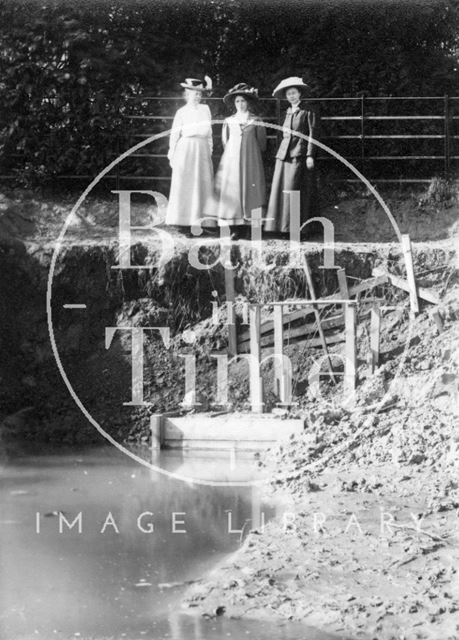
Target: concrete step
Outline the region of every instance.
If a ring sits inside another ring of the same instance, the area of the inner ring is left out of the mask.
[[[186,449],[209,449],[218,450],[225,449],[258,451],[271,447],[278,442],[288,440],[292,434],[299,436],[303,430],[303,419],[284,419],[268,414],[255,415],[251,414],[235,413],[213,416],[203,413],[180,417],[173,417],[163,416],[160,420],[152,416],[152,424],[153,448],[158,446],[158,437],[162,447]],[[160,425],[158,434],[158,421]]]

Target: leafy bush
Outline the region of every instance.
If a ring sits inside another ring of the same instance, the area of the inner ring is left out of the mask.
[[[133,97],[179,94],[177,82],[183,77],[210,74],[217,86],[216,95],[223,95],[227,88],[242,80],[253,83],[267,96],[280,78],[293,74],[303,75],[317,95],[352,96],[364,91],[367,95],[442,95],[454,90],[458,73],[455,64],[459,19],[456,0],[391,0],[378,4],[371,1],[350,3],[334,2],[268,2],[248,0],[131,0],[109,0],[79,4],[56,0],[4,0],[0,2],[0,173],[16,174],[21,184],[32,184],[64,174],[95,175],[116,155],[133,122],[123,116],[148,112],[148,105],[128,100]]]

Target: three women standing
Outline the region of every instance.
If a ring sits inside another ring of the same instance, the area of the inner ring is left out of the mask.
[[[211,158],[212,148],[211,114],[208,106],[200,104],[202,93],[211,88],[211,81],[206,76],[206,85],[200,80],[188,78],[180,85],[185,88],[186,105],[177,111],[172,128],[168,157],[172,168],[171,188],[166,223],[184,226],[199,224],[205,218],[209,226],[209,218],[217,220],[218,224],[240,226],[249,224],[254,210],[266,210],[266,186],[262,155],[266,148],[266,134],[264,125],[256,113],[258,100],[258,91],[245,83],[240,83],[230,89],[223,99],[226,105],[235,109],[234,114],[224,120],[222,131],[223,153],[215,178],[215,191]],[[300,225],[311,217],[317,198],[314,170],[315,147],[314,141],[318,134],[318,118],[313,110],[302,106],[301,99],[309,89],[300,77],[291,77],[282,81],[273,92],[274,97],[287,99],[290,104],[284,123],[283,138],[276,154],[276,162],[266,218],[265,230],[288,233],[294,212],[294,200],[288,192],[300,192]]]

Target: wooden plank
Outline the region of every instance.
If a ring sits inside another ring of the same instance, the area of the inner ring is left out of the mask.
[[[338,282],[340,295],[342,298],[347,299],[350,297],[348,285],[345,271],[343,268],[339,268],[337,271]]]
[[[294,419],[282,420],[269,414],[258,415],[248,414],[235,415],[230,413],[224,416],[211,418],[206,412],[178,418],[165,420],[164,433],[165,441],[184,440],[206,440],[221,441],[231,443],[245,440],[258,441],[274,441],[278,438],[285,438],[287,433],[301,434],[303,429],[303,419]]]
[[[299,333],[295,342],[298,345],[303,343],[309,348],[314,348],[322,346],[323,343],[320,337],[316,338],[309,338]],[[327,346],[328,345],[339,343],[345,341],[344,331],[337,334],[326,335]],[[261,340],[261,348],[268,348],[273,347],[273,336],[267,336]],[[249,344],[246,342],[239,346],[239,354],[248,353],[250,349]]]
[[[242,306],[242,324],[248,325],[249,323],[249,307],[247,302],[244,302]]]
[[[372,277],[361,282],[351,287],[349,291],[349,297],[355,296],[363,292],[386,283],[388,280],[388,275],[384,273],[384,274],[377,276]]]
[[[164,438],[164,418],[162,414],[155,414],[150,416],[151,445],[152,451],[158,451],[162,447]]]
[[[381,267],[376,267],[372,269],[372,274],[376,276],[386,275],[390,283],[399,288],[409,293],[410,291],[410,286],[406,280],[398,276],[396,276],[387,272]],[[430,290],[421,287],[417,287],[417,296],[422,299],[430,303],[435,305],[439,305],[441,301],[438,295],[434,292]]]
[[[372,374],[379,365],[380,349],[380,338],[381,316],[381,311],[379,307],[375,306],[371,308],[370,327],[370,339],[371,361],[371,368]]]
[[[225,292],[227,311],[228,339],[228,351],[229,355],[233,356],[237,354],[237,335],[235,317],[235,309],[234,305],[235,299],[234,274],[234,270],[225,268]]]
[[[382,274],[375,276],[353,286],[349,290],[349,298],[380,285],[387,283],[389,279],[387,272]],[[303,318],[314,313],[314,309],[312,305],[305,306],[300,309],[294,311],[288,314],[284,314],[284,325]],[[272,332],[274,328],[274,324],[273,320],[265,320],[261,326],[261,333],[264,334]],[[243,342],[249,339],[249,331],[246,330],[240,333],[239,342]],[[337,300],[341,297],[339,293],[324,297],[320,300]],[[294,305],[296,301],[292,301],[292,305]]]
[[[260,367],[261,358],[260,323],[261,311],[259,305],[251,305],[249,313],[250,321],[250,389],[251,407],[253,412],[263,412],[263,388]]]
[[[408,285],[409,285],[410,303],[411,312],[415,314],[419,313],[419,306],[416,282],[412,256],[412,249],[409,234],[402,234],[402,249],[404,254]]]
[[[334,383],[336,383],[336,379],[333,373],[333,364],[328,352],[327,344],[321,322],[320,314],[316,305],[313,305],[314,313],[323,349],[330,372],[330,377]],[[303,260],[303,265],[306,277],[309,293],[312,300],[316,299],[315,290],[307,257],[304,253],[302,256]]]
[[[317,326],[315,322],[295,327],[285,327],[285,322],[284,325],[283,338],[284,342],[290,340],[303,336],[317,333]],[[322,320],[322,325],[325,330],[333,329],[344,326],[344,316],[342,312],[336,315]],[[274,337],[272,333],[261,337],[261,346],[264,347],[269,346],[274,344]],[[238,346],[240,351],[250,344],[248,339],[243,341],[239,341]]]
[[[283,306],[276,306],[274,309],[274,352],[275,356],[274,363],[274,374],[275,388],[280,402],[285,403],[286,401],[286,394],[285,373],[283,361],[283,345],[284,341],[283,328]]]
[[[356,342],[356,308],[355,304],[347,304],[344,311],[345,319],[345,360],[344,383],[344,395],[347,403],[352,403],[355,396],[357,363]]]

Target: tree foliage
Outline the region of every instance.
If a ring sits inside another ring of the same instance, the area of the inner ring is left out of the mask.
[[[3,0],[0,4],[0,145],[2,174],[14,170],[23,183],[67,173],[95,175],[116,152],[115,135],[128,125],[121,117],[131,96],[178,94],[178,80],[207,73],[213,77],[219,95],[236,82],[249,81],[259,88],[261,94],[269,95],[276,82],[287,75],[303,75],[318,96],[393,95],[440,95],[457,92],[457,58],[459,14],[456,0],[406,0],[327,2],[316,0],[264,2],[260,0],[124,0],[110,0],[78,4],[69,1]]]

